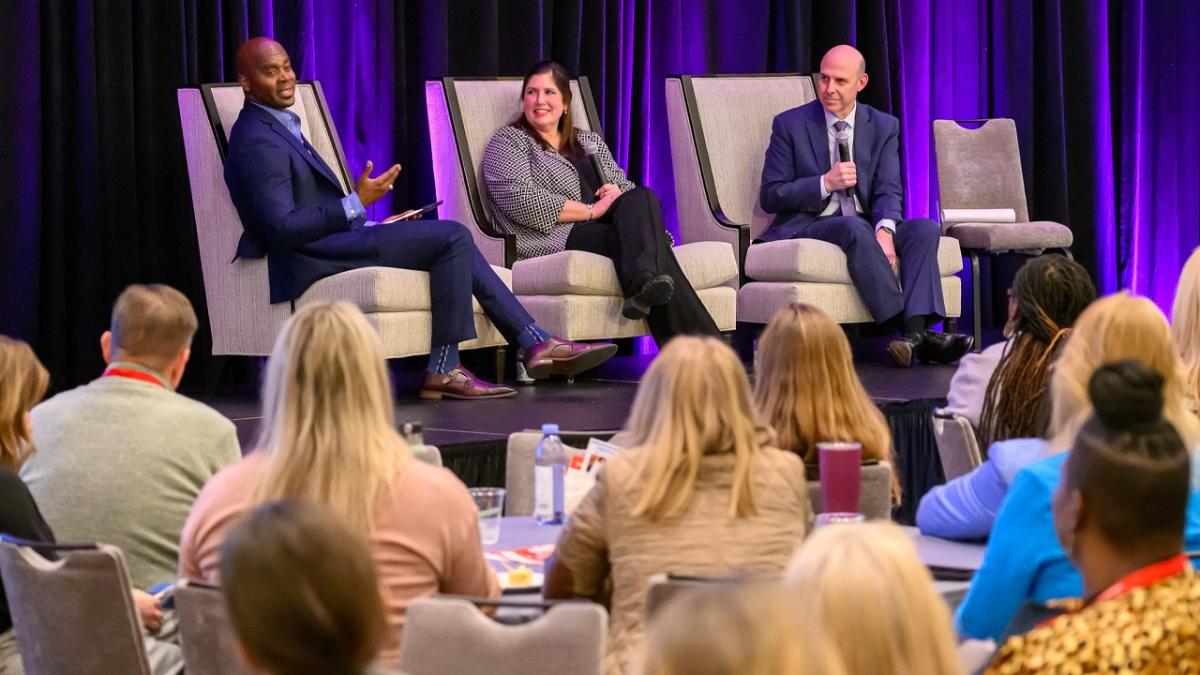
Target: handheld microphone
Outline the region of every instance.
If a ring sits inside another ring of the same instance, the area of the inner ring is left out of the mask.
[[[604,170],[597,153],[598,148],[594,143],[588,142],[583,144],[584,151],[589,159],[597,181],[597,185],[601,186],[609,182],[606,177]]]
[[[835,139],[837,143],[839,158],[840,162],[848,162],[852,161],[849,143],[850,138],[848,130],[843,129],[836,134]],[[848,188],[842,191],[846,197],[852,198],[852,190]]]

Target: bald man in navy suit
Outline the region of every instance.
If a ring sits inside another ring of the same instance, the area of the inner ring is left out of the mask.
[[[317,279],[369,265],[428,271],[432,320],[431,355],[420,396],[424,398],[484,399],[514,396],[515,389],[479,379],[459,363],[458,342],[475,338],[472,295],[505,338],[521,347],[519,365],[535,380],[553,374],[575,375],[598,365],[616,353],[615,344],[572,342],[552,336],[538,326],[482,257],[464,225],[451,221],[370,222],[364,209],[391,190],[401,168],[396,164],[372,178],[370,161],[349,194],[344,193],[332,170],[302,135],[299,117],[288,109],[294,104],[296,79],[287,52],[277,41],[261,37],[249,40],[239,48],[237,59],[240,83],[246,95],[245,105],[230,133],[224,176],[245,230],[235,254],[243,258],[267,258],[271,303],[295,300]]]
[[[763,210],[777,215],[760,240],[766,242],[797,238],[818,239],[836,244],[845,252],[852,281],[876,323],[895,328],[902,336],[890,344],[887,351],[897,365],[908,368],[914,359],[948,364],[961,358],[974,344],[970,336],[935,333],[928,328],[946,317],[937,258],[941,228],[930,219],[902,219],[902,191],[898,147],[899,126],[897,118],[855,100],[868,81],[863,55],[845,44],[830,50],[821,61],[817,101],[783,112],[775,118],[763,168],[760,199]],[[838,142],[849,144],[851,161],[840,161]],[[898,261],[899,283],[893,270]]]

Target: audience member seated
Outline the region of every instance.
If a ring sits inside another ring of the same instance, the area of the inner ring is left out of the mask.
[[[1196,520],[1196,510],[1189,511],[1190,456],[1174,427],[1162,417],[1164,377],[1133,360],[1100,367],[1089,385],[1096,412],[1078,434],[1069,457],[1063,462],[1053,501],[1053,523],[1058,540],[1083,577],[1083,599],[1061,605],[1066,613],[1004,643],[988,673],[1081,673],[1086,672],[1165,673],[1197,672],[1200,667],[1200,641],[1195,633],[1200,622],[1200,585],[1184,551],[1185,522]]]
[[[1070,539],[1065,550],[1056,534],[1056,523],[1051,516],[1052,497],[1058,488],[1063,464],[1071,461],[1068,453],[1061,453],[1022,470],[1015,479],[1009,495],[1001,509],[982,562],[956,615],[959,632],[972,637],[997,639],[1003,636],[1013,619],[1027,602],[1042,604],[1058,599],[1081,596],[1087,591],[1076,567],[1072,565]],[[1088,387],[1088,394],[1097,407],[1096,415],[1111,425],[1115,437],[1121,433],[1142,433],[1156,424],[1158,413],[1146,414],[1147,398],[1152,397],[1153,406],[1184,441],[1184,446],[1194,451],[1196,445],[1185,440],[1195,436],[1195,419],[1189,419],[1187,426],[1171,419],[1170,410],[1183,408],[1179,375],[1174,369],[1165,374],[1140,362],[1116,361],[1097,370]],[[1192,486],[1187,507],[1186,527],[1181,521],[1177,531],[1185,536],[1189,549],[1200,548],[1200,493]],[[1139,474],[1131,470],[1102,485],[1116,501],[1139,494]],[[1097,425],[1090,422],[1073,445],[1089,449],[1085,462],[1095,461]],[[1169,504],[1170,486],[1164,483],[1161,498]],[[1112,507],[1116,511],[1128,508],[1131,519],[1136,507],[1131,501],[1128,506]],[[1135,455],[1126,460],[1132,464],[1151,462]],[[1189,428],[1189,433],[1179,433],[1181,428]]]
[[[574,511],[559,537],[554,560],[548,565],[545,595],[550,598],[599,598],[611,584],[610,624],[606,670],[610,675],[632,672],[643,637],[644,600],[650,577],[661,572],[704,576],[778,574],[803,538],[811,517],[803,463],[796,454],[767,446],[770,430],[757,426],[746,375],[734,351],[716,338],[680,337],[670,342],[646,372],[634,401],[629,419],[630,445],[607,462],[596,483]]]
[[[776,583],[753,583],[749,584],[714,584],[712,588],[690,591],[671,601],[648,627],[642,675],[845,675],[846,671],[834,644],[826,636],[823,625],[811,619],[804,603],[800,603]]]
[[[258,507],[233,528],[221,548],[220,564],[223,592],[243,658],[255,670],[273,675],[363,675],[380,672],[370,668],[386,636],[383,605],[370,548],[365,538],[329,510],[307,501],[276,501]]]
[[[572,119],[570,77],[560,64],[546,60],[531,67],[522,83],[522,114],[511,124],[498,130],[487,146],[482,163],[492,217],[500,229],[516,236],[517,253],[521,260],[575,249],[612,258],[625,298],[622,314],[630,320],[644,319],[659,346],[678,334],[720,335],[716,325],[675,259],[670,238],[665,229],[657,195],[629,181],[599,134],[575,127]],[[604,175],[596,175],[592,162],[598,160]]]
[[[269,359],[262,394],[262,435],[256,449],[239,462],[221,472],[206,484],[188,518],[180,542],[180,576],[219,583],[220,548],[231,527],[257,504],[277,499],[306,499],[328,507],[369,540],[380,580],[389,629],[381,659],[394,666],[407,603],[414,598],[441,593],[498,597],[498,580],[484,561],[476,507],[463,484],[448,470],[417,461],[397,431],[390,383],[378,335],[355,306],[341,302],[309,304],[296,312],[286,324]]]
[[[1095,287],[1085,269],[1076,262],[1059,255],[1043,255],[1026,262],[1015,276],[1008,300],[1008,319],[1004,329],[1005,341],[991,345],[980,353],[970,353],[961,360],[950,385],[945,411],[966,417],[978,431],[979,441],[985,455],[991,442],[1012,438],[1041,437],[1047,424],[1044,392],[1055,352],[1081,312],[1096,299]]]
[[[794,590],[793,601],[812,606],[811,623],[822,626],[839,651],[848,673],[866,675],[941,675],[961,673],[947,604],[935,589],[932,578],[909,536],[889,522],[828,526],[817,531],[796,553],[785,574],[785,583]]]
[[[48,374],[26,342],[0,336],[0,420],[0,528],[1,533],[31,541],[55,542],[53,533],[41,515],[31,494],[16,472],[23,461],[32,453],[29,410],[44,396],[49,380]],[[7,600],[0,585],[0,673],[7,675],[22,675],[24,671],[13,631]]]
[[[1176,346],[1183,360],[1184,368],[1183,374],[1185,393],[1194,412],[1200,409],[1200,248],[1196,248],[1186,262],[1179,277],[1171,316],[1173,333]]]
[[[0,533],[28,541],[55,544],[54,533],[41,514],[28,488],[18,475],[17,470],[34,452],[30,410],[45,394],[49,379],[48,374],[27,343],[0,335],[0,424]],[[24,669],[13,631],[7,600],[0,585],[0,675],[23,675]],[[182,667],[182,655],[176,646],[148,639],[147,654],[155,675],[178,672]],[[144,627],[154,632],[162,625],[163,616],[158,600],[144,591],[131,589],[132,595]],[[38,551],[47,559],[55,559],[54,551]]]
[[[815,463],[818,459],[816,443],[826,441],[854,441],[861,444],[863,459],[892,461],[892,436],[883,415],[867,394],[855,370],[850,345],[841,327],[821,310],[806,304],[793,304],[776,312],[759,340],[757,376],[754,392],[757,408],[765,422],[775,430],[777,446],[797,452],[806,462]],[[893,472],[893,492],[898,501],[900,483]]]
[[[107,366],[100,378],[47,400],[33,410],[33,438],[38,451],[20,472],[57,535],[64,541],[104,542],[122,549],[134,587],[146,588],[176,579],[179,535],[189,511],[205,482],[219,470],[241,458],[234,423],[207,406],[176,393],[190,355],[190,346],[198,319],[185,295],[164,285],[132,285],[119,296],[113,308],[110,329],[100,337],[100,348]]]
[[[1121,293],[1094,302],[1080,316],[1071,335],[1061,349],[1050,376],[1048,389],[1049,415],[1046,437],[1016,438],[992,444],[987,461],[970,473],[930,490],[922,499],[917,512],[917,525],[923,533],[952,539],[983,539],[991,532],[999,510],[1017,474],[1021,469],[1067,449],[1079,427],[1091,412],[1091,403],[1087,396],[1087,383],[1098,366],[1121,359],[1138,358],[1166,377],[1170,383],[1166,417],[1175,424],[1192,448],[1200,444],[1200,427],[1185,405],[1177,368],[1179,360],[1171,340],[1170,329],[1160,310],[1150,300]]]

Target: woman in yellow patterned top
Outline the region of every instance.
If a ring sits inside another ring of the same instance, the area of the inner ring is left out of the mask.
[[[1189,455],[1175,429],[1162,418],[1163,377],[1137,361],[1121,361],[1098,368],[1088,387],[1096,412],[1080,431],[1064,467],[1053,505],[1056,532],[1063,547],[1084,578],[1085,599],[1062,604],[1067,612],[1005,642],[987,672],[1002,674],[1031,673],[1200,673],[1200,586],[1184,552],[1184,530],[1189,490]]]

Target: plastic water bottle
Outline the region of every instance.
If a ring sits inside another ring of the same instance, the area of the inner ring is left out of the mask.
[[[566,454],[559,436],[559,428],[557,424],[543,424],[542,429],[542,437],[535,451],[534,466],[535,505],[534,516],[537,522],[543,525],[564,523],[564,478],[567,462]]]

